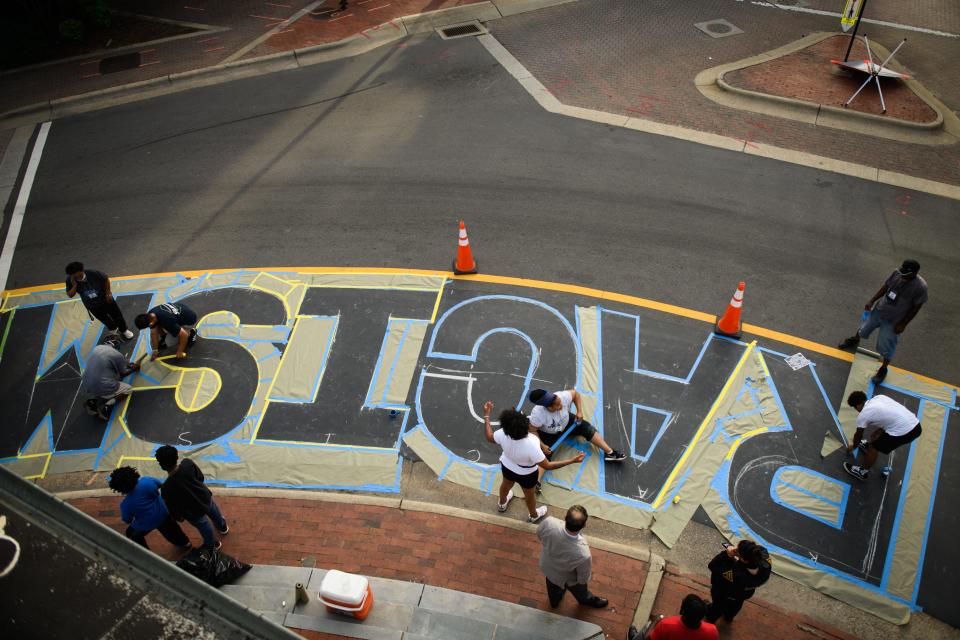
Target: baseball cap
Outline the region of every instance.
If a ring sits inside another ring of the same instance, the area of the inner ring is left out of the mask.
[[[911,259],[906,259],[908,260],[904,260],[899,270],[900,275],[905,276],[910,275],[914,275],[918,272],[920,267],[919,263],[915,260]]]
[[[545,407],[548,407],[553,404],[556,398],[556,394],[547,391],[543,389],[535,389],[529,393],[529,400],[534,404]]]

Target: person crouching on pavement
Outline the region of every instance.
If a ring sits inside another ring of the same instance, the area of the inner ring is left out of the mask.
[[[181,359],[186,357],[187,346],[195,343],[197,339],[197,332],[194,326],[197,321],[197,314],[185,304],[179,303],[165,303],[152,308],[145,314],[139,314],[135,319],[135,325],[141,330],[151,328],[151,345],[152,349],[151,360],[156,360],[165,345],[166,336],[170,334],[176,341],[176,358]]]
[[[520,484],[528,510],[528,522],[536,523],[547,514],[547,506],[537,507],[535,490],[538,480],[538,469],[550,470],[581,462],[586,456],[580,451],[575,457],[560,461],[549,461],[541,450],[538,437],[529,431],[529,421],[523,413],[514,409],[507,409],[501,412],[499,418],[501,428],[494,432],[491,427],[490,413],[494,405],[489,400],[483,406],[486,441],[497,444],[503,449],[500,459],[503,478],[499,492],[498,511],[505,512],[513,496],[512,489],[514,484]]]
[[[116,402],[130,393],[133,387],[122,379],[141,368],[138,363],[128,362],[126,358],[117,348],[121,340],[115,336],[107,339],[104,343],[95,347],[88,359],[81,380],[81,386],[85,394],[90,397],[86,400],[85,408],[88,413],[104,420],[109,419],[109,412]]]
[[[708,622],[714,623],[722,616],[727,622],[731,622],[740,610],[744,601],[752,597],[756,588],[766,583],[771,573],[769,554],[765,548],[749,540],[741,540],[736,546],[725,544],[724,549],[711,560],[708,566],[711,572],[711,602],[705,617]]]
[[[851,475],[862,481],[867,479],[879,453],[889,454],[894,450],[915,440],[922,434],[922,428],[917,416],[898,402],[885,395],[877,395],[869,399],[863,391],[856,390],[848,396],[847,404],[858,412],[855,434],[853,440],[847,447],[848,454],[861,447],[865,452],[864,459],[860,465],[853,465],[847,461],[843,462],[844,469]],[[868,426],[878,427],[871,433],[869,441],[864,440],[863,435]]]

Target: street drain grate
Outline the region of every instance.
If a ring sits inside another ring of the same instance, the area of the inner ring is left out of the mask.
[[[102,59],[99,65],[99,72],[103,75],[138,68],[141,63],[141,56],[140,52],[134,52],[132,53],[114,56]]]
[[[481,35],[488,33],[487,29],[476,20],[471,22],[447,26],[437,30],[441,37],[446,40],[451,39]]]
[[[734,35],[744,33],[743,31],[725,19],[718,19],[710,21],[695,23],[694,26],[708,35],[714,38],[720,38]]]

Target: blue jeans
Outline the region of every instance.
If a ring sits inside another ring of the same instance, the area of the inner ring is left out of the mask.
[[[894,332],[894,324],[881,319],[878,311],[874,308],[861,324],[858,334],[861,338],[865,339],[869,337],[875,329],[879,329],[877,341],[877,350],[885,360],[892,360],[900,336]]]
[[[227,528],[227,524],[218,507],[214,500],[211,498],[210,507],[206,513],[195,519],[187,521],[198,530],[203,539],[203,544],[210,547],[215,546],[217,539],[215,536],[212,524],[216,526],[221,531]]]

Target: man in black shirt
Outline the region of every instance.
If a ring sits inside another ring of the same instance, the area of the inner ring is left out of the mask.
[[[118,305],[113,297],[109,277],[103,272],[92,270],[85,270],[83,264],[79,262],[70,262],[65,269],[67,276],[65,283],[66,295],[71,298],[79,294],[82,302],[89,313],[105,325],[110,331],[120,333],[126,341],[134,337],[134,333],[128,329],[126,322]]]
[[[204,546],[219,549],[222,543],[216,539],[211,522],[222,535],[228,534],[229,529],[226,521],[212,497],[212,492],[204,485],[204,475],[191,459],[186,458],[178,462],[178,450],[174,447],[167,444],[157,449],[155,456],[162,469],[168,473],[168,477],[161,487],[160,492],[170,514],[177,520],[186,520],[199,531],[203,539]]]
[[[177,340],[176,358],[186,358],[186,346],[196,341],[197,333],[193,326],[197,321],[197,314],[183,303],[165,303],[152,308],[145,314],[138,315],[135,319],[136,326],[141,330],[149,327],[151,331],[152,360],[156,360],[168,334]]]
[[[724,550],[715,556],[708,565],[711,572],[711,595],[712,599],[705,617],[707,621],[713,623],[722,615],[727,622],[731,622],[740,610],[744,601],[752,597],[756,588],[766,583],[771,573],[769,554],[765,548],[749,540],[741,540],[736,546],[724,544]]]

